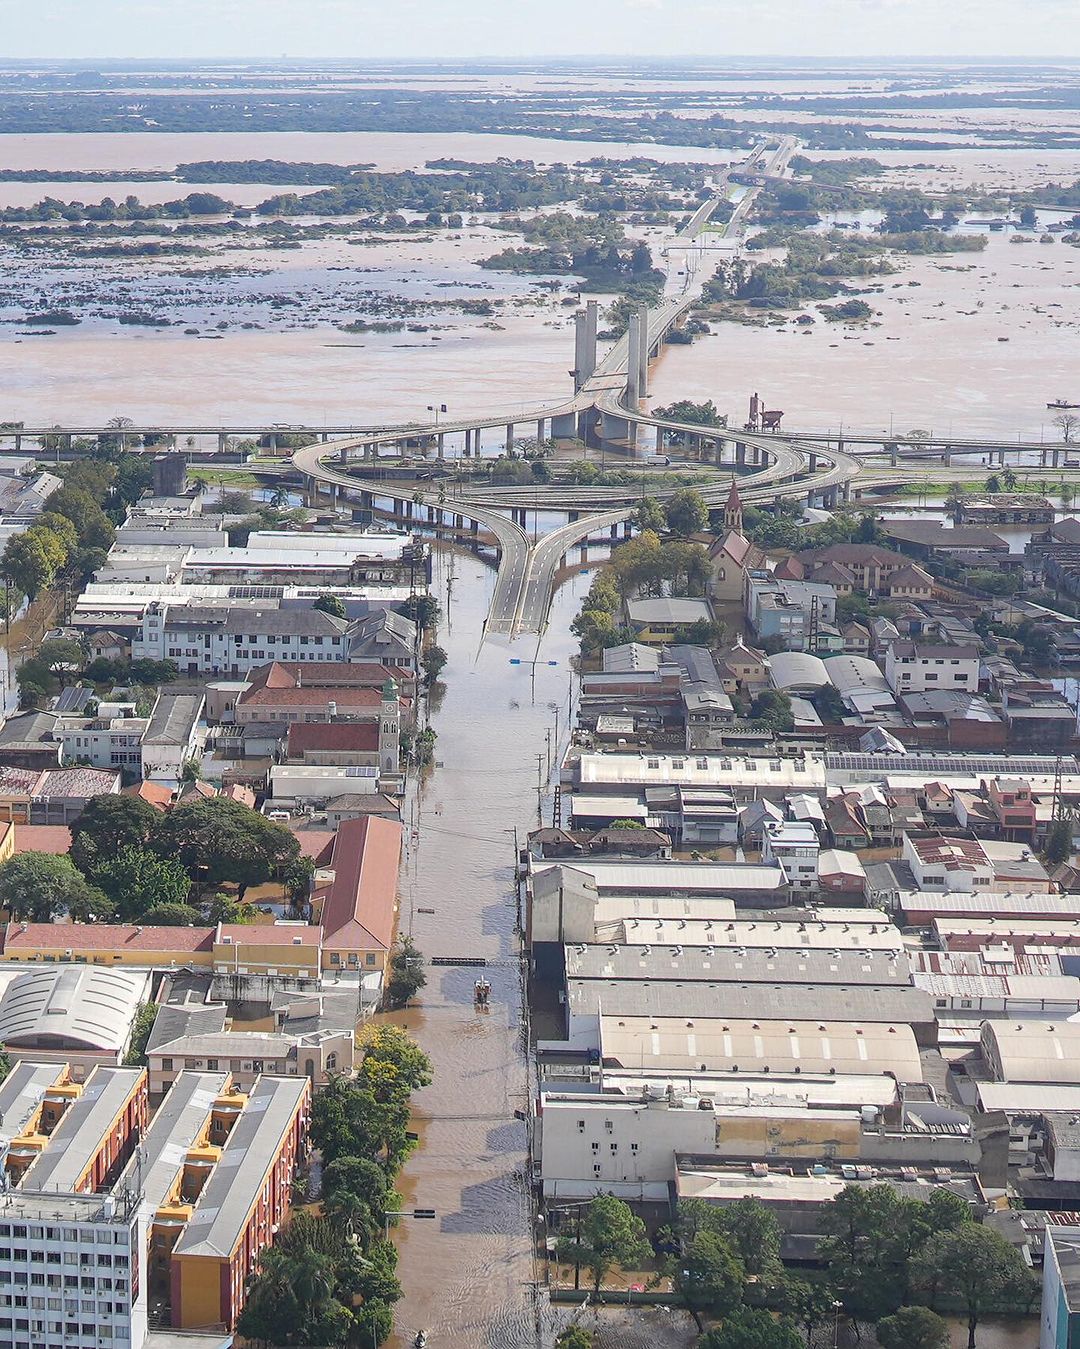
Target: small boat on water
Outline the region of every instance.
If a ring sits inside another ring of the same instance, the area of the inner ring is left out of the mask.
[[[1064,399],[1058,399],[1049,402],[1046,405],[1048,409],[1057,410],[1064,410],[1080,408],[1080,403],[1070,402]]]

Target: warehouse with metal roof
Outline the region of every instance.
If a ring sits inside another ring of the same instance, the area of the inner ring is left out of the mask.
[[[922,1082],[923,1074],[918,1045],[910,1025],[900,1024],[734,1019],[672,1017],[600,1016],[601,1062],[619,1067],[657,1070],[792,1073],[829,1075],[886,1073],[903,1082]]]
[[[1000,1082],[1062,1084],[1080,1084],[1080,1023],[1065,1021],[988,1021],[983,1022],[980,1041],[982,1053],[991,1077]]]

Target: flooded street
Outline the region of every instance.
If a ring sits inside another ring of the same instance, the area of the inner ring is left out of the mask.
[[[565,734],[573,641],[567,627],[588,578],[577,576],[556,595],[550,632],[538,649],[544,664],[536,669],[534,702],[529,668],[509,665],[511,655],[530,661],[537,651],[537,639],[478,641],[495,573],[470,556],[457,553],[450,622],[441,627],[439,641],[449,653],[444,695],[432,707],[438,766],[416,795],[402,880],[401,930],[412,933],[425,958],[484,957],[492,990],[490,1011],[481,1014],[472,1007],[476,968],[430,966],[419,1006],[400,1017],[434,1061],[434,1083],[414,1098],[420,1145],[399,1181],[405,1207],[435,1208],[436,1221],[403,1221],[397,1230],[404,1297],[396,1311],[397,1345],[409,1345],[418,1328],[428,1329],[430,1345],[516,1349],[537,1344],[525,1126],[513,1114],[529,1107],[513,874],[513,829],[523,838],[537,819],[538,753],[546,779],[546,731],[554,731],[557,706],[560,735]],[[445,597],[448,552],[438,553],[433,591]]]

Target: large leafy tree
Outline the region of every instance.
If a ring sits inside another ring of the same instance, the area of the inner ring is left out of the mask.
[[[976,1332],[979,1321],[986,1311],[1010,1291],[1019,1291],[1032,1280],[1015,1248],[995,1231],[974,1222],[934,1234],[919,1253],[914,1266],[914,1276],[918,1285],[933,1294],[944,1293],[960,1300],[966,1310],[968,1330],[968,1349],[976,1349]]]
[[[67,857],[31,851],[17,855],[0,865],[0,907],[7,909],[12,919],[45,922],[66,914],[77,920],[99,915],[108,910],[101,893],[92,887]]]
[[[699,1230],[681,1251],[669,1258],[665,1265],[673,1287],[694,1319],[699,1333],[703,1330],[702,1314],[706,1312],[723,1317],[729,1316],[742,1302],[745,1271],[730,1242],[715,1231]]]
[[[129,846],[121,848],[110,860],[99,862],[94,871],[94,880],[112,902],[117,919],[132,922],[161,907],[185,906],[191,887],[190,877],[179,862],[161,857],[145,848]]]
[[[709,520],[708,505],[700,492],[693,488],[682,488],[672,494],[665,504],[665,514],[668,528],[673,534],[685,536],[707,529]]]
[[[876,1326],[876,1336],[883,1349],[945,1349],[948,1344],[948,1326],[944,1319],[928,1308],[919,1306],[901,1307],[893,1316],[881,1319]]]
[[[323,1173],[322,1204],[324,1213],[331,1221],[346,1231],[357,1235],[368,1244],[382,1229],[384,1215],[388,1206],[389,1187],[385,1169],[365,1157],[343,1155],[328,1165]]]
[[[699,1349],[804,1349],[803,1343],[797,1331],[786,1320],[774,1318],[769,1312],[744,1307],[726,1320],[721,1328],[715,1328],[707,1332],[698,1342]]]
[[[563,1236],[558,1243],[559,1259],[586,1266],[592,1273],[594,1295],[598,1295],[605,1275],[615,1267],[632,1268],[650,1255],[651,1249],[646,1237],[644,1223],[636,1216],[625,1202],[611,1195],[598,1195],[583,1212],[579,1231],[572,1236]]]
[[[299,843],[291,832],[241,803],[222,797],[181,803],[160,820],[151,844],[162,857],[175,857],[198,885],[218,885],[224,882],[236,882],[242,895],[247,886],[263,884],[299,856]]]
[[[161,818],[159,812],[142,798],[123,794],[111,794],[92,797],[71,829],[70,857],[84,874],[93,878],[99,865],[114,860],[123,849],[142,849],[146,848]]]

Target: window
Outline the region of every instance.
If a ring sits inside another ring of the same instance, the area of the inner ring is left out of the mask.
[[[168,1072],[173,1070],[173,1058],[162,1058],[162,1071]]]

